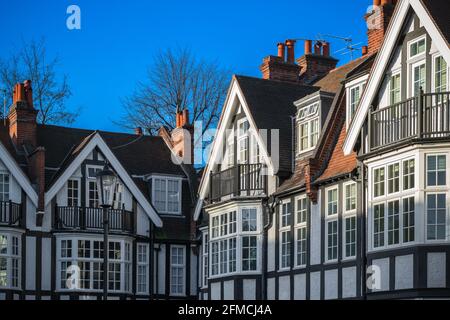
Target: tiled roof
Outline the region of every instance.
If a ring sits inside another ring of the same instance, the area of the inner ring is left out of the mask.
[[[340,175],[341,169],[338,165],[334,166],[334,161],[343,161],[347,162],[347,157],[339,160],[338,154],[343,152],[335,149],[339,147],[336,144],[336,135],[341,133],[341,126],[345,121],[345,104],[343,113],[338,114],[340,106],[336,105],[336,101],[340,101],[338,96],[331,108],[322,130],[322,134],[319,140],[317,149],[313,157],[316,159],[325,159],[324,163],[319,163],[318,166],[320,171],[326,170],[330,165],[330,170],[326,173],[333,175]],[[319,87],[321,91],[335,93],[341,96],[344,94],[342,83],[349,75],[361,72],[371,67],[371,64],[367,63],[373,57],[369,56],[365,56],[352,61],[347,64],[333,70],[321,79],[314,83],[314,87]],[[294,173],[291,177],[283,182],[277,190],[277,194],[300,188],[304,186],[306,182],[304,169],[307,164],[309,159],[301,159],[296,161]],[[350,166],[344,166],[344,171],[354,164],[349,160]],[[335,157],[330,158],[335,152],[337,153]],[[349,172],[355,168],[353,166]],[[345,132],[343,136],[345,139]]]
[[[448,0],[420,0],[428,12],[433,21],[439,30],[446,41],[448,46],[450,43],[450,27],[449,6],[450,4]]]
[[[243,76],[235,76],[238,82],[258,129],[279,129],[280,145],[280,171],[287,172],[291,172],[292,168],[292,117],[296,112],[296,108],[294,102],[320,89],[317,87],[300,85],[293,83],[268,80]]]

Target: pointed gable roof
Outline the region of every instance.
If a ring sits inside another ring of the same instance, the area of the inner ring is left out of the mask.
[[[351,154],[357,140],[361,128],[365,120],[371,104],[384,77],[385,71],[388,66],[401,32],[411,9],[415,12],[430,36],[432,40],[439,49],[445,60],[450,62],[449,29],[448,4],[448,0],[399,0],[390,23],[382,46],[377,56],[365,89],[362,95],[359,106],[356,112],[343,146],[345,155]]]

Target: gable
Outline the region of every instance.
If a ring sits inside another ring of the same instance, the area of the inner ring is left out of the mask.
[[[422,0],[401,0],[397,5],[386,35],[384,42],[378,54],[375,62],[365,90],[361,98],[360,103],[353,120],[343,146],[345,155],[350,155],[355,145],[369,109],[377,95],[385,79],[385,74],[393,60],[402,33],[408,26],[410,13],[414,12],[427,32],[428,36],[447,62],[450,62],[450,49],[448,43],[448,39],[444,38],[444,34],[437,24],[429,14],[431,13],[425,9]],[[441,3],[441,0],[437,0],[437,3]]]
[[[117,173],[120,179],[142,207],[149,217],[157,227],[162,227],[162,222],[156,211],[133,179],[110,149],[99,133],[95,133],[91,138],[76,154],[73,159],[65,168],[54,182],[46,194],[45,201],[45,205],[48,205],[50,202],[64,186],[67,181],[77,172],[82,162],[86,160],[97,147],[108,160],[110,165]]]

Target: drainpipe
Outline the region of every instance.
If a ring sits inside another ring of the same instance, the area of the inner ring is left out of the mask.
[[[153,284],[155,277],[153,277],[154,265],[154,225],[152,221],[150,221],[150,228],[149,247],[150,248],[149,253],[150,257],[149,258],[150,263],[149,266],[149,275],[151,278],[150,285],[151,283],[151,288],[149,288],[150,296],[150,300],[154,300],[154,291],[153,293],[154,288],[154,284]]]
[[[272,228],[273,224],[273,217],[275,210],[276,205],[278,204],[276,199],[273,196],[273,199],[267,198],[262,201],[262,205],[264,212],[264,217],[263,221],[268,221],[263,227],[262,261],[262,271],[261,282],[262,300],[267,300],[267,271],[268,239],[268,230]]]

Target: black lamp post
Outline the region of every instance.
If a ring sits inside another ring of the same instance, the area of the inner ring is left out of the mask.
[[[106,301],[108,294],[108,260],[109,248],[108,239],[109,227],[108,210],[112,207],[114,198],[114,193],[116,188],[117,182],[117,177],[113,171],[109,167],[108,163],[106,162],[104,169],[96,174],[98,196],[99,200],[99,204],[103,209],[104,240],[103,245],[103,256],[104,260],[103,265],[103,300]]]

